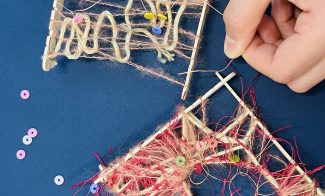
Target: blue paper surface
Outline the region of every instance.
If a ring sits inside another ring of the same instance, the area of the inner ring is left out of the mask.
[[[104,158],[112,145],[113,150],[107,159],[111,160],[124,153],[133,145],[149,136],[159,125],[169,120],[175,113],[175,109],[180,102],[181,88],[168,82],[145,75],[128,66],[106,61],[79,60],[75,61],[62,60],[57,68],[45,74],[41,68],[41,59],[47,34],[52,1],[30,0],[1,0],[0,5],[1,11],[0,44],[0,176],[0,195],[24,196],[53,195],[71,195],[76,189],[70,189],[71,185],[89,178],[97,172],[98,162],[92,154],[95,150]],[[297,94],[289,90],[285,85],[277,84],[262,75],[254,82],[260,114],[271,130],[277,129],[289,125],[288,129],[276,135],[292,142],[295,135],[301,159],[309,170],[325,163],[323,144],[325,140],[325,83],[323,82],[306,94]],[[200,53],[198,69],[221,69],[227,62],[223,49],[224,28],[222,17],[211,10],[208,16]],[[237,104],[226,89],[221,89],[212,97],[209,112],[215,118],[230,114]],[[201,73],[194,75],[187,106],[219,81],[213,74]],[[246,85],[255,78],[257,73],[242,60],[235,60],[234,67],[243,77]],[[22,138],[30,127],[38,128],[39,134],[29,146],[23,145]],[[211,186],[193,187],[195,195],[211,195]],[[325,171],[320,171],[313,176],[324,188]],[[63,175],[66,182],[61,186],[55,185],[53,180],[56,175]],[[32,96],[27,100],[22,100],[19,94],[22,89],[28,89]],[[17,160],[15,152],[19,149],[25,149],[26,156],[25,160]],[[238,77],[230,83],[240,93],[240,83]],[[226,2],[218,2],[218,8],[223,10]],[[88,190],[88,184],[80,195],[84,195]],[[144,56],[142,61],[149,61]],[[182,66],[175,64],[170,66]],[[219,195],[216,189],[215,195]]]

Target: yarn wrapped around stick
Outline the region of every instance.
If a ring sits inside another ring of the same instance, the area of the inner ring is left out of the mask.
[[[127,0],[119,2],[113,2],[105,0],[98,1],[88,0],[80,0],[77,4],[87,4],[89,6],[84,9],[77,9],[67,8],[66,4],[71,3],[76,4],[73,0],[66,0],[65,5],[55,2],[50,24],[50,30],[43,56],[43,70],[48,71],[57,65],[57,57],[64,57],[73,60],[82,58],[113,61],[129,65],[142,72],[168,81],[183,86],[184,84],[167,73],[161,72],[162,68],[153,68],[149,65],[134,61],[132,51],[143,52],[157,51],[157,61],[163,64],[174,61],[176,57],[182,64],[187,65],[195,60],[192,56],[193,51],[198,49],[194,44],[200,37],[195,34],[196,29],[192,27],[185,28],[182,22],[185,19],[192,19],[198,22],[201,15],[201,11],[205,0],[160,0],[156,1],[148,0]],[[192,26],[189,22],[187,22],[187,26]],[[159,35],[155,33],[158,29]],[[149,13],[151,17],[146,17]]]

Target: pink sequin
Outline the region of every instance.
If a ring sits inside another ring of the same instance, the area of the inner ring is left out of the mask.
[[[38,134],[38,132],[36,128],[30,128],[28,131],[28,136],[30,136],[32,138],[36,137]]]
[[[30,96],[30,92],[27,90],[22,90],[20,94],[21,98],[25,100],[29,98]]]
[[[75,16],[73,20],[74,20],[74,23],[79,24],[83,22],[84,18],[82,16],[78,15],[76,16]]]
[[[16,154],[17,159],[21,160],[25,158],[26,154],[24,150],[18,150]]]

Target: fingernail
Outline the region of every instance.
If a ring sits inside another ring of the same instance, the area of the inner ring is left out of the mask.
[[[236,40],[232,38],[227,35],[226,34],[225,43],[225,52],[228,57],[232,57],[236,51],[237,47],[237,43]]]

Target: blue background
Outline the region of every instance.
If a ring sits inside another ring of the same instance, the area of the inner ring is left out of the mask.
[[[110,62],[77,60],[73,61],[62,60],[57,68],[47,74],[41,70],[41,59],[47,34],[52,1],[38,0],[0,0],[1,17],[0,38],[0,186],[0,195],[34,195],[70,195],[75,191],[68,188],[73,184],[89,178],[96,173],[98,163],[92,154],[95,151],[105,157],[111,145],[113,149],[108,161],[126,152],[128,148],[150,135],[158,125],[165,122],[175,114],[175,108],[180,102],[181,87],[138,72],[131,67]],[[323,82],[306,94],[295,94],[284,85],[277,84],[261,75],[252,83],[256,89],[259,112],[272,131],[273,130],[289,125],[287,130],[276,135],[292,141],[296,135],[301,158],[309,170],[325,163],[324,153],[325,129],[325,83]],[[214,12],[210,11],[207,21],[200,54],[198,69],[221,69],[227,61],[223,53],[224,26],[221,17]],[[235,110],[236,103],[227,91],[222,89],[212,97],[209,110],[212,121]],[[194,74],[193,85],[186,104],[188,105],[219,81],[213,74]],[[242,75],[247,86],[254,79],[257,73],[241,60],[236,60],[233,67]],[[30,146],[23,145],[21,140],[30,127],[37,127],[39,134]],[[65,177],[65,184],[57,187],[52,180],[58,173]],[[17,160],[15,154],[18,149],[24,149],[27,154],[25,160]],[[29,89],[31,96],[29,100],[22,100],[19,95],[22,89]],[[320,170],[314,177],[324,186],[325,172]],[[193,191],[199,194],[210,194],[201,187],[195,187]],[[240,84],[237,77],[231,83],[240,93]],[[224,9],[226,2],[219,2],[217,6],[220,10]],[[85,190],[80,196],[88,191],[88,185]],[[185,71],[182,66],[179,71]]]

